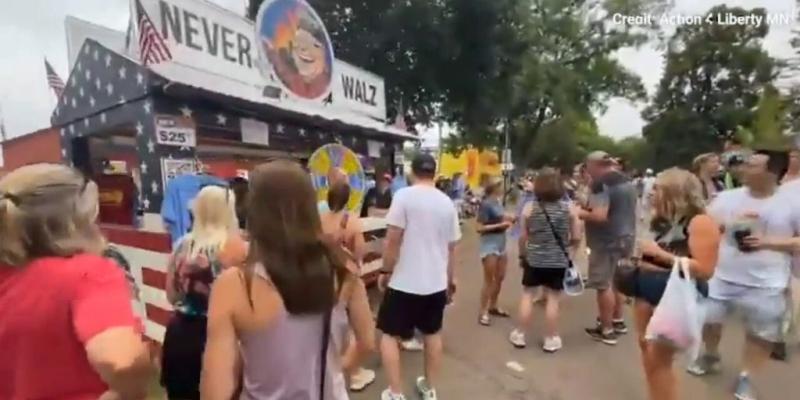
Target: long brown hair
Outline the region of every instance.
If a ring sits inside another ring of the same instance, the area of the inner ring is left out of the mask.
[[[546,202],[558,202],[563,198],[565,190],[564,185],[559,172],[552,168],[543,168],[537,175],[534,182],[534,194],[539,201]]]
[[[337,291],[348,274],[344,263],[343,252],[336,242],[323,236],[315,195],[309,175],[295,161],[279,160],[257,166],[251,176],[247,210],[247,226],[251,237],[249,271],[255,268],[264,268],[267,275],[282,297],[286,310],[291,314],[319,314],[333,307]]]

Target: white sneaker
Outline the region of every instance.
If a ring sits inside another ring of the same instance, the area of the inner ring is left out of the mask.
[[[359,370],[350,377],[350,385],[349,387],[351,391],[358,392],[364,390],[368,386],[374,382],[376,378],[376,373],[372,370],[363,368],[359,368]]]
[[[401,341],[401,348],[406,351],[416,352],[423,351],[424,347],[423,343],[416,338],[411,339],[406,341]]]
[[[553,337],[549,337],[545,338],[543,348],[544,351],[550,353],[555,353],[563,347],[562,339],[558,335]]]
[[[509,340],[514,347],[519,348],[526,348],[526,339],[524,333],[518,329],[513,329],[509,335]]]
[[[416,387],[418,392],[423,400],[437,400],[437,395],[435,389],[430,388],[425,377],[421,376],[416,379]]]
[[[398,394],[392,393],[390,389],[386,388],[382,393],[381,396],[381,400],[406,400],[405,396],[402,394]]]

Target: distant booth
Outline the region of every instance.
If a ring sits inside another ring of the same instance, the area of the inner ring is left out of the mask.
[[[143,318],[147,336],[160,343],[172,309],[164,292],[166,264],[174,240],[168,235],[160,212],[171,180],[180,175],[207,173],[226,180],[246,176],[255,165],[278,158],[292,158],[304,164],[320,146],[337,143],[356,155],[362,172],[384,167],[391,171],[402,159],[402,143],[418,137],[386,123],[386,105],[383,78],[334,58],[327,32],[314,10],[301,0],[265,0],[256,23],[207,2],[196,0],[133,0],[131,5],[140,33],[132,35],[129,47],[121,49],[102,44],[102,38],[87,36],[75,50],[69,79],[50,121],[60,137],[62,159],[94,177],[100,187],[102,230],[128,261],[138,294],[133,306]],[[368,275],[379,267],[380,242],[386,228],[382,219],[366,218],[363,223],[372,255],[363,272]],[[329,167],[341,167],[342,157],[334,151],[324,157]],[[352,176],[350,181],[365,190],[367,177],[362,173]],[[316,183],[324,187],[326,183],[318,177]]]

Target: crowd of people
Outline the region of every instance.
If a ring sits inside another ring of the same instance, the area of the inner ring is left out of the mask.
[[[192,229],[175,246],[167,267],[166,294],[175,311],[167,327],[158,369],[142,337],[142,323],[132,313],[130,280],[109,254],[109,246],[97,226],[98,187],[72,168],[42,163],[20,168],[0,179],[0,381],[0,399],[137,399],[145,397],[157,368],[169,399],[347,399],[349,391],[361,391],[375,380],[376,372],[363,367],[365,357],[378,350],[388,386],[381,394],[381,400],[405,400],[400,350],[424,350],[424,375],[415,379],[414,389],[423,400],[436,400],[442,366],[444,310],[456,294],[457,246],[462,234],[461,209],[468,188],[459,176],[444,190],[436,185],[437,160],[426,153],[414,157],[409,178],[379,174],[360,214],[348,212],[350,188],[342,171],[330,170],[327,200],[319,203],[307,172],[293,161],[274,161],[255,168],[246,184],[203,187],[192,203]],[[558,319],[562,294],[577,295],[587,288],[595,291],[597,311],[584,331],[591,339],[613,347],[628,330],[625,305],[630,303],[650,400],[679,399],[673,360],[684,349],[646,335],[652,318],[658,311],[676,265],[685,265],[680,277],[691,281],[705,313],[701,352],[687,371],[698,376],[719,372],[722,325],[734,310],[743,319],[746,335],[744,358],[733,395],[739,400],[757,400],[752,378],[770,356],[784,357],[793,313],[792,273],[800,247],[800,159],[797,152],[748,150],[733,142],[724,153],[697,156],[691,170],[674,168],[634,178],[607,152],[593,151],[568,179],[557,170],[546,167],[520,180],[521,191],[515,212],[506,211],[504,182],[490,179],[481,185],[475,228],[479,237],[478,253],[484,272],[476,319],[479,326],[491,326],[493,319],[517,317],[508,338],[512,346],[524,349],[536,304],[544,304],[543,352],[554,353],[563,348]],[[375,317],[359,272],[366,253],[360,216],[383,216],[387,227],[378,286],[383,296]],[[522,270],[522,293],[517,310],[504,310],[498,303],[508,265],[518,263]],[[518,247],[518,260],[508,258],[513,244]],[[582,254],[588,254],[588,267],[578,265]]]

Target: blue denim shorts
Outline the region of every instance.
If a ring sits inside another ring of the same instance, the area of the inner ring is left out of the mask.
[[[482,259],[488,256],[493,255],[501,256],[506,254],[506,237],[505,233],[493,233],[480,236],[480,258]]]

